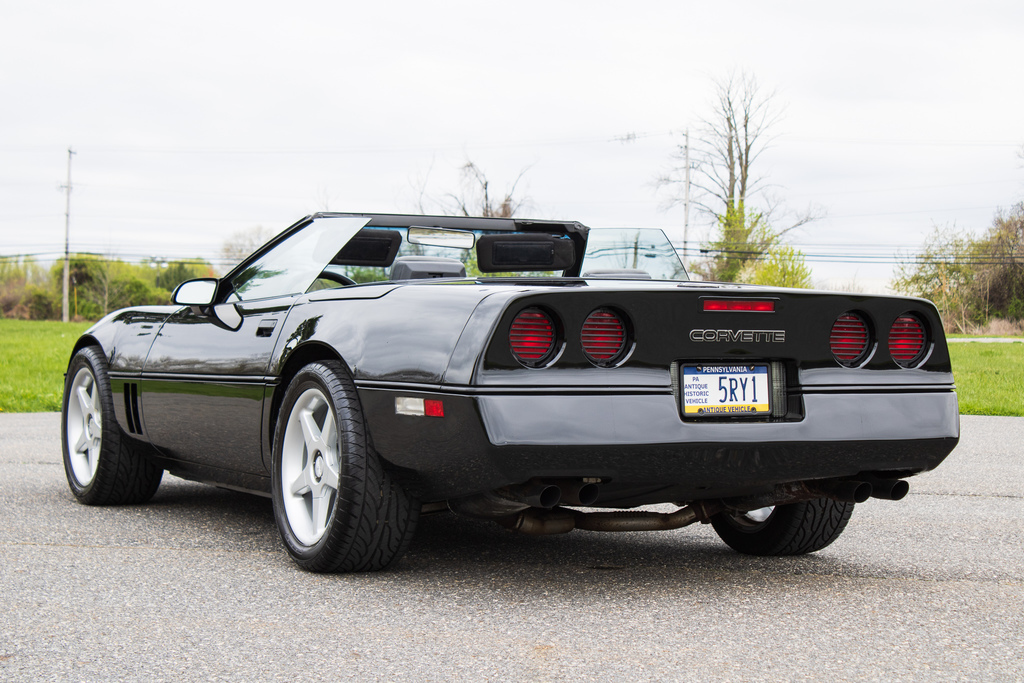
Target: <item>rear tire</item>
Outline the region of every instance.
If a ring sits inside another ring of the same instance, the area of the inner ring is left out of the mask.
[[[712,524],[721,539],[739,553],[763,556],[798,555],[821,550],[836,540],[845,528],[855,507],[854,503],[838,502],[825,497],[808,501],[777,506],[768,513],[768,508],[748,513],[724,511],[712,517]]]
[[[142,448],[123,433],[115,418],[106,360],[98,347],[84,347],[72,357],[66,377],[62,408],[62,450],[66,475],[71,491],[81,503],[92,505],[112,505],[141,503],[150,499],[158,489],[164,471],[144,455]]]
[[[380,571],[396,562],[406,551],[418,522],[419,506],[393,478],[372,448],[355,387],[344,366],[335,360],[309,364],[298,373],[286,389],[274,437],[272,489],[275,518],[288,553],[302,568],[316,572]]]

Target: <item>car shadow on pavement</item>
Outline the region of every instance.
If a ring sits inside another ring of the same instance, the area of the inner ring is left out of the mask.
[[[563,572],[578,580],[578,572],[603,576],[606,582],[615,571],[635,574],[639,571],[654,576],[666,572],[677,579],[682,569],[694,576],[700,573],[759,572],[778,574],[840,574],[844,572],[844,562],[826,553],[794,557],[765,558],[741,555],[731,550],[720,541],[708,525],[696,525],[674,531],[606,533],[575,530],[566,534],[546,536],[529,536],[513,533],[492,522],[461,517],[448,513],[424,516],[404,563],[412,569],[425,566],[487,565],[492,571],[498,569],[514,574],[535,570],[548,574]]]
[[[846,563],[828,551],[800,557],[764,558],[739,555],[720,542],[708,525],[694,525],[677,531],[604,533],[575,530],[565,535],[529,536],[513,533],[494,523],[444,512],[423,516],[407,555],[394,567],[381,574],[362,574],[358,581],[375,581],[374,577],[387,577],[387,581],[420,581],[452,576],[501,578],[508,585],[562,586],[568,591],[581,580],[611,587],[621,581],[635,582],[640,575],[646,581],[678,583],[682,576],[693,582],[741,577],[816,574],[834,575],[847,573]],[[144,505],[92,509],[69,502],[81,512],[75,515],[86,527],[97,521],[123,535],[117,545],[153,544],[170,548],[193,548],[237,552],[253,551],[270,553],[276,565],[284,554],[270,499],[167,476],[154,498]]]

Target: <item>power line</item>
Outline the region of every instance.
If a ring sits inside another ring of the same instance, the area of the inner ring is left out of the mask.
[[[583,144],[633,143],[637,140],[684,135],[684,130],[666,130],[602,134],[574,137],[537,138],[533,139],[392,144],[369,144],[305,147],[216,147],[198,146],[152,147],[129,145],[93,145],[83,148],[93,152],[121,153],[249,155],[258,154],[310,154],[314,155],[392,152],[452,149],[456,150],[532,146],[559,146]],[[779,135],[778,140],[802,143],[929,147],[973,147],[980,148],[997,147],[1018,148],[1021,141],[935,140],[912,140],[848,138],[835,138],[793,135]],[[50,145],[0,145],[0,151],[41,151],[52,149]]]
[[[806,142],[816,144],[843,144],[889,146],[940,147],[1010,147],[1015,148],[1020,146],[1021,142],[989,141],[959,141],[937,140],[928,141],[898,140],[879,140],[844,138],[823,138],[804,136],[781,135],[778,139],[795,142]]]

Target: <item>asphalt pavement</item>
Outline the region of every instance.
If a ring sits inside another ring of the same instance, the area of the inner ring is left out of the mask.
[[[1024,670],[1024,418],[962,417],[962,444],[939,469],[911,480],[911,493],[903,502],[873,501],[858,506],[844,536],[820,553],[796,558],[751,558],[732,553],[706,525],[669,532],[610,534],[583,532],[540,538],[517,537],[494,525],[441,514],[425,518],[409,553],[395,571],[363,575],[314,575],[297,568],[282,550],[269,500],[167,477],[152,502],[139,506],[97,509],[77,504],[66,485],[60,455],[58,414],[0,414],[0,679],[5,681],[320,680],[507,681],[670,680],[693,681],[1020,681]]]

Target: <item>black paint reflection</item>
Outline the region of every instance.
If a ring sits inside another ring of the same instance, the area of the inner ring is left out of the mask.
[[[266,372],[284,317],[295,297],[282,298],[236,305],[243,321],[237,330],[226,329],[211,318],[195,314],[186,308],[165,323],[149,355],[141,381],[141,397],[148,432],[155,446],[169,458],[264,475],[261,429]]]

